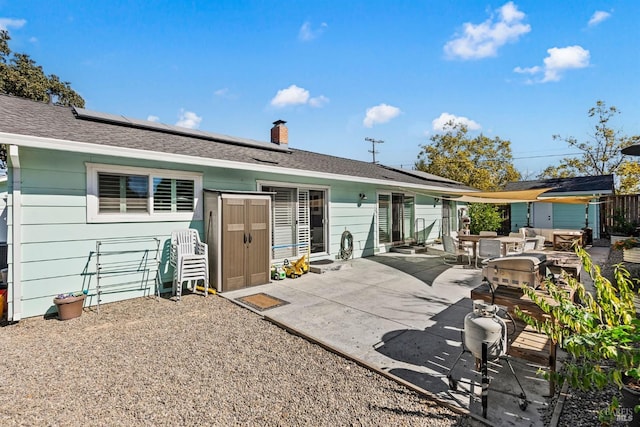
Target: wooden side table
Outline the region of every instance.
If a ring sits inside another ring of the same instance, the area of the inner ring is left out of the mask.
[[[575,244],[582,247],[583,235],[583,231],[579,230],[572,231],[568,230],[566,231],[553,231],[553,249],[556,250],[568,251],[572,250],[573,245]]]

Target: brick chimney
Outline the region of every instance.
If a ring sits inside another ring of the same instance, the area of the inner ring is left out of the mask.
[[[288,130],[286,126],[286,121],[278,120],[272,123],[274,125],[271,129],[271,142],[278,145],[288,145]]]

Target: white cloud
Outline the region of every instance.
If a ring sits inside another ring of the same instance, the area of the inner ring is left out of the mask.
[[[159,122],[159,117],[154,115],[150,115],[147,117],[147,121],[155,122]]]
[[[271,105],[278,107],[282,107],[290,105],[306,104],[310,96],[308,91],[295,85],[292,85],[287,88],[279,90],[271,101]]]
[[[311,98],[309,91],[296,85],[292,85],[285,89],[278,90],[275,96],[270,102],[272,106],[279,107],[284,107],[294,105],[303,105],[307,104],[313,107],[318,108],[323,106],[330,102],[328,98],[322,95]]]
[[[589,21],[588,24],[589,28],[597,25],[609,18],[612,15],[608,12],[604,11],[596,11],[592,16]]]
[[[462,124],[466,126],[469,130],[477,130],[481,129],[481,125],[474,121],[466,117],[460,116],[456,116],[450,113],[444,112],[437,118],[432,121],[432,126],[435,131],[443,131],[448,123],[452,122],[458,124]]]
[[[547,50],[548,55],[543,61],[545,66],[521,67],[514,68],[514,72],[534,75],[543,74],[542,78],[536,81],[540,83],[559,81],[566,70],[586,68],[590,65],[590,52],[580,46],[577,45],[561,48],[554,47]]]
[[[325,22],[321,23],[320,28],[313,29],[309,21],[304,22],[299,31],[298,38],[302,41],[310,41],[320,36],[325,30],[329,26]]]
[[[0,18],[0,30],[8,30],[10,26],[11,27],[15,28],[19,28],[23,27],[26,23],[27,21],[24,19],[22,19]]]
[[[229,89],[227,88],[222,88],[215,91],[214,92],[215,95],[220,97],[224,97],[225,96],[229,93]]]
[[[176,122],[176,126],[184,127],[191,129],[196,129],[199,125],[203,117],[198,116],[196,113],[188,111],[181,109],[178,122]]]
[[[311,98],[309,99],[308,104],[313,107],[318,108],[322,107],[328,103],[329,99],[323,95],[319,95],[321,96]]]
[[[472,59],[478,59],[496,56],[498,49],[507,43],[517,41],[520,36],[531,31],[530,25],[522,23],[526,16],[513,2],[508,2],[498,9],[498,18],[492,16],[484,22],[477,25],[468,22],[463,25],[463,34],[447,42],[444,47],[444,51],[449,58]]]
[[[370,108],[366,109],[366,115],[363,121],[363,125],[368,128],[372,128],[374,124],[385,123],[398,116],[402,112],[399,108],[385,104],[384,103]]]

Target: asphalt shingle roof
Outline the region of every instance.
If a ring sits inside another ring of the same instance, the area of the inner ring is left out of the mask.
[[[599,176],[573,177],[571,178],[555,178],[515,182],[508,183],[504,189],[508,191],[515,190],[520,190],[535,189],[552,187],[555,189],[545,193],[545,196],[561,193],[584,193],[588,192],[596,194],[596,193],[605,194],[612,193],[614,188],[614,179],[613,175],[601,175]]]
[[[470,190],[470,188],[451,180],[420,172],[391,168],[376,164],[291,148],[286,150],[275,144],[203,132],[192,136],[174,133],[175,127],[168,126],[169,130],[142,128],[143,121],[122,119],[122,124],[87,119],[82,117],[88,110],[75,110],[71,107],[56,106],[7,95],[0,95],[0,132],[88,143],[117,148],[130,148],[169,154],[177,154],[209,159],[223,160],[274,167],[274,172],[281,168],[320,172],[402,183],[433,186],[460,191]]]

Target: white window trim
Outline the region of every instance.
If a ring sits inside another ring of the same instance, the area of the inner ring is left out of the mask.
[[[202,196],[203,190],[203,173],[178,171],[165,169],[143,168],[126,166],[86,163],[87,192],[86,201],[87,223],[143,222],[184,221],[202,220],[203,216]],[[153,195],[148,198],[149,213],[99,213],[98,184],[98,173],[128,174],[149,176],[151,181],[154,177],[194,180],[194,212],[173,212],[151,213],[153,204]]]

